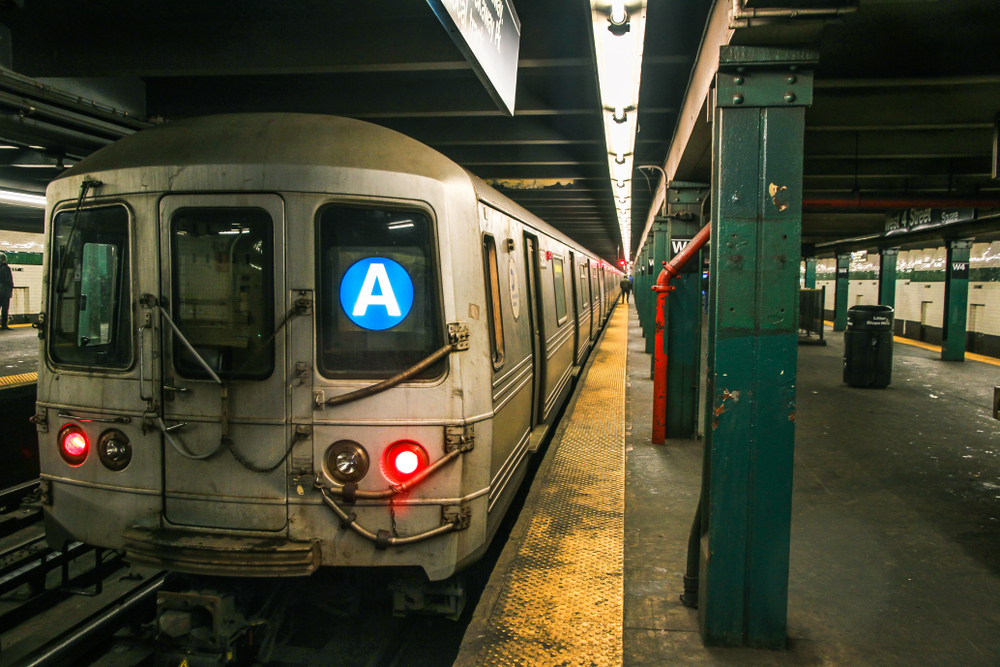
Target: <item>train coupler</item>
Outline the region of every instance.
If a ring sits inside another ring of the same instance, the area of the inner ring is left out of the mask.
[[[189,667],[220,667],[237,664],[246,657],[250,626],[243,614],[238,611],[234,594],[213,591],[172,592],[162,591],[157,594],[156,639],[160,647],[156,653],[156,667],[174,667],[185,664]]]
[[[463,575],[456,575],[446,580],[437,582],[429,582],[416,577],[396,580],[388,585],[393,597],[393,615],[399,617],[407,616],[416,613],[443,616],[452,620],[458,620],[464,609],[467,597],[465,581]]]

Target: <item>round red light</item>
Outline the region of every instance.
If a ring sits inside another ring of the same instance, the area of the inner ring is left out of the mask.
[[[85,436],[81,433],[75,432],[67,435],[64,440],[63,445],[67,453],[72,456],[77,457],[86,453],[88,445]]]
[[[416,442],[405,440],[391,444],[385,451],[382,458],[382,465],[383,473],[389,481],[402,482],[413,477],[429,465],[429,458],[425,449]]]
[[[89,452],[89,443],[86,435],[79,426],[68,424],[61,429],[59,435],[59,443],[60,453],[63,459],[70,465],[75,467],[81,465],[86,459]]]

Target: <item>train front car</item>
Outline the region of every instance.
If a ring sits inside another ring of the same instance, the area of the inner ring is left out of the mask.
[[[477,198],[470,176],[442,155],[397,133],[358,121],[321,116],[264,114],[211,117],[171,123],[124,139],[81,162],[49,187],[46,316],[37,408],[47,533],[54,547],[70,539],[127,551],[131,560],[183,572],[219,575],[296,576],[327,566],[416,566],[438,581],[481,554],[498,520],[488,516],[491,455],[490,337],[480,311],[485,297]],[[394,386],[382,392],[370,390],[379,381]]]

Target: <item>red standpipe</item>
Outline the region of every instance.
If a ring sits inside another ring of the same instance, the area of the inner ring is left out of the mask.
[[[656,285],[650,287],[657,295],[654,354],[654,398],[652,435],[651,440],[653,444],[665,444],[666,436],[667,381],[668,359],[664,344],[665,310],[667,294],[677,288],[668,284],[671,279],[680,275],[680,270],[704,245],[710,237],[711,223],[704,226],[679,254],[669,262],[663,261],[664,267],[658,277]]]

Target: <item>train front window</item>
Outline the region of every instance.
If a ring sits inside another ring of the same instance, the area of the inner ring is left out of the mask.
[[[396,211],[344,206],[329,206],[320,211],[318,223],[317,299],[321,333],[317,341],[320,371],[325,377],[366,378],[389,377],[416,364],[445,344],[441,319],[430,221],[424,214],[413,211]],[[426,378],[439,376],[445,366],[443,360],[417,377]]]
[[[50,328],[49,353],[54,363],[70,365],[127,368],[131,360],[131,325],[129,263],[129,212],[122,204],[76,210],[66,209],[55,216],[50,268],[52,289],[50,312]]]
[[[177,326],[207,364],[222,378],[266,379],[274,369],[274,346],[271,338],[274,328],[273,302],[272,219],[266,211],[256,208],[185,208],[176,212],[171,219],[173,292],[171,314]],[[174,366],[182,376],[190,378],[209,378],[208,374],[176,335],[173,345]]]

